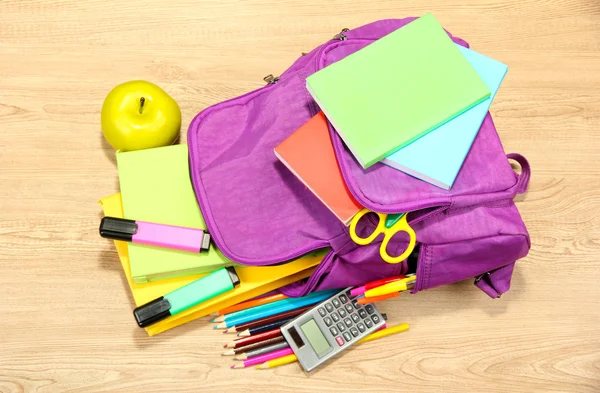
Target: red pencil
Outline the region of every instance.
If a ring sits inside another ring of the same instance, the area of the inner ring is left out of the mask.
[[[276,328],[271,330],[251,336],[238,339],[231,342],[225,345],[224,348],[236,348],[277,337],[282,335],[280,328]]]

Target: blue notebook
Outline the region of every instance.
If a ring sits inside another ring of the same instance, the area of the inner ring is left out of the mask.
[[[489,98],[399,150],[383,159],[381,162],[422,180],[444,189],[451,189],[493,100],[508,69],[506,65],[463,46],[457,45],[462,53],[479,74],[492,93]]]

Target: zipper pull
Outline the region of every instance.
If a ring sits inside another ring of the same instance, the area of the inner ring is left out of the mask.
[[[274,84],[278,82],[279,81],[279,77],[275,77],[271,74],[270,74],[266,76],[262,79],[269,84]]]
[[[347,40],[347,38],[345,34],[344,33],[350,30],[347,28],[343,28],[340,33],[336,34],[333,38],[335,40],[341,40],[339,41]]]

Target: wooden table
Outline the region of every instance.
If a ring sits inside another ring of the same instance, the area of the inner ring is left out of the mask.
[[[60,0],[0,1],[0,392],[229,392],[242,391],[289,392],[297,389],[313,392],[600,392],[600,176],[600,145],[600,4],[597,0],[439,1],[352,1],[132,0],[124,2]],[[431,11],[450,32],[467,40],[473,48],[508,64],[510,69],[491,110],[506,151],[523,153],[534,168],[529,192],[517,202],[534,242],[529,256],[517,264],[511,290],[499,300],[491,300],[468,281],[385,302],[379,307],[390,315],[390,324],[409,322],[411,331],[355,348],[308,379],[295,364],[267,371],[229,369],[232,359],[221,356],[223,335],[212,330],[207,317],[150,339],[134,325],[131,313],[133,306],[112,242],[99,238],[100,198],[119,190],[113,151],[103,139],[98,118],[103,99],[113,86],[128,79],[148,79],[164,87],[181,105],[185,132],[192,117],[205,107],[262,86],[265,74],[278,75],[302,53],[326,41],[345,27],[353,28],[378,19],[418,16]]]

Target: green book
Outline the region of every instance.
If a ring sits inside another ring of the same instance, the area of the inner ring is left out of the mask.
[[[428,14],[375,41],[358,51],[310,75],[306,80],[307,89],[356,159],[365,169],[490,97],[490,90],[479,75],[449,37],[433,15]]]
[[[117,153],[117,162],[124,214],[124,218],[186,227],[207,229],[196,200],[189,174],[187,145],[179,144],[170,146],[143,150]],[[222,267],[236,265],[226,257],[212,244],[208,252],[195,253],[132,243],[128,243],[128,248],[132,278],[137,283],[141,283],[187,275],[211,272]]]

